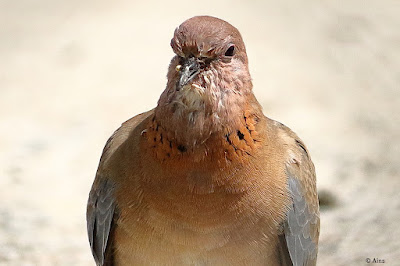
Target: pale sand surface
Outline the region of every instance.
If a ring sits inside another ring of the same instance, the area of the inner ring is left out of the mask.
[[[166,72],[172,53],[169,44],[174,28],[191,16],[205,14],[217,16],[230,22],[241,31],[247,47],[256,95],[263,106],[266,115],[289,126],[303,138],[311,152],[317,170],[319,190],[324,198],[333,197],[334,201],[321,212],[321,229],[319,265],[364,265],[366,258],[383,258],[387,265],[400,265],[400,120],[400,1],[390,1],[244,1],[160,1],[156,2],[122,1],[0,0],[0,265],[93,265],[86,234],[85,211],[87,197],[102,149],[107,139],[121,123],[134,115],[154,107],[166,83]]]

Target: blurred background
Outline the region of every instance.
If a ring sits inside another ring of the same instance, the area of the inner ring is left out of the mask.
[[[262,105],[266,115],[289,126],[306,142],[315,163],[321,200],[321,232],[318,265],[365,265],[367,258],[384,260],[389,266],[400,264],[400,2],[396,0],[374,1],[357,0],[339,1],[256,1],[237,0],[233,1],[146,1],[63,0],[0,0],[0,265],[94,265],[87,238],[85,216],[87,198],[104,144],[113,131],[124,121],[137,114],[153,108],[165,86],[167,67],[173,55],[169,45],[174,29],[187,18],[197,15],[213,15],[228,21],[239,29],[246,43],[255,93]]]

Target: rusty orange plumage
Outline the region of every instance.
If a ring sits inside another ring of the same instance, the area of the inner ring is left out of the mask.
[[[134,117],[123,124],[108,141],[104,149],[88,201],[87,216],[88,233],[93,255],[97,265],[315,265],[317,256],[319,231],[319,210],[314,167],[304,143],[287,127],[264,116],[260,105],[253,94],[245,46],[238,30],[225,21],[213,17],[201,16],[188,19],[176,29],[171,44],[175,54],[169,66],[167,86],[155,109]]]

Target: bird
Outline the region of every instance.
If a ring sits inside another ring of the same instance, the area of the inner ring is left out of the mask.
[[[245,46],[240,32],[228,22],[212,16],[196,16],[186,20],[176,28],[170,44],[174,53],[168,68],[167,83],[154,109],[135,116],[122,124],[108,140],[104,148],[89,196],[87,207],[87,230],[92,254],[97,265],[316,265],[320,223],[315,168],[304,142],[288,127],[265,116],[254,94]]]

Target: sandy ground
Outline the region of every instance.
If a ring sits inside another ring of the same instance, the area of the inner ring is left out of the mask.
[[[319,265],[365,265],[367,258],[378,258],[390,265],[400,265],[400,177],[400,1],[271,1],[167,1],[149,2],[145,4],[123,1],[0,0],[0,265],[93,265],[86,234],[85,211],[87,197],[105,141],[121,123],[134,115],[154,107],[166,83],[165,75],[172,53],[169,43],[176,26],[189,17],[202,14],[214,15],[229,21],[241,31],[247,46],[255,92],[267,116],[282,122],[298,133],[308,145],[317,169],[318,185],[324,205],[321,215]]]

